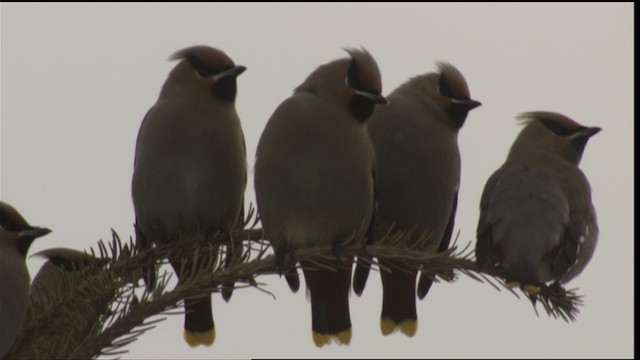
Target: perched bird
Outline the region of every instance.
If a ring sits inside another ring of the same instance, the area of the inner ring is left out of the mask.
[[[0,325],[0,358],[4,357],[14,341],[24,322],[28,302],[30,278],[26,263],[26,255],[33,241],[37,238],[47,234],[51,231],[45,228],[35,227],[28,224],[15,208],[8,204],[0,201]]]
[[[40,301],[45,301],[49,295],[44,293],[54,291],[54,284],[57,280],[57,273],[66,272],[72,274],[81,270],[92,262],[97,260],[91,255],[74,249],[62,248],[50,248],[31,255],[31,257],[40,257],[48,260],[43,264],[31,283],[30,288],[30,302],[36,298]]]
[[[333,61],[319,67],[295,90],[292,96],[279,105],[267,123],[258,145],[255,169],[255,186],[258,208],[266,236],[280,255],[290,250],[321,246],[331,246],[337,254],[346,237],[353,236],[356,241],[362,240],[368,231],[374,209],[374,196],[376,169],[374,152],[365,124],[377,104],[388,102],[381,94],[381,81],[379,69],[374,59],[366,50],[346,49],[351,57]],[[311,299],[313,340],[318,347],[335,341],[340,344],[349,344],[351,337],[351,327],[348,299],[351,277],[352,259],[342,257],[336,270],[316,269],[310,264],[301,262]]]
[[[469,111],[482,104],[470,98],[470,92],[464,77],[457,68],[447,63],[437,63],[438,71],[413,77],[388,95],[390,105],[377,109],[367,124],[377,154],[378,174],[378,209],[376,214],[378,238],[391,229],[410,233],[406,243],[397,245],[423,249],[431,245],[441,251],[447,249],[452,235],[457,205],[461,163],[458,145],[458,134],[466,119]],[[383,304],[381,316],[381,331],[385,336],[397,330],[412,337],[417,330],[416,295],[417,270],[401,269],[401,263],[378,258],[381,267],[389,269],[380,271],[383,287]],[[422,299],[426,296],[432,281],[422,273],[417,295]],[[430,241],[417,243],[423,234]],[[363,290],[353,287],[358,295]]]
[[[519,286],[530,296],[535,295],[546,282],[566,283],[582,271],[593,255],[598,237],[598,229],[595,210],[592,204],[589,181],[578,167],[587,141],[600,131],[600,127],[586,127],[563,115],[551,112],[531,112],[520,115],[525,125],[512,146],[505,163],[488,179],[481,200],[479,221],[477,231],[476,258],[480,267],[492,269],[502,273],[509,286]]]
[[[235,101],[237,89],[236,78],[247,68],[235,64],[223,51],[205,46],[194,46],[176,52],[170,59],[179,61],[164,84],[157,101],[144,118],[138,135],[132,183],[132,194],[136,217],[138,241],[144,246],[153,243],[183,242],[187,244],[202,240],[211,241],[215,233],[226,233],[241,225],[243,220],[243,203],[247,172],[245,143],[240,121],[235,108]],[[184,338],[190,346],[211,345],[216,338],[211,306],[211,295],[200,298],[185,300]],[[194,259],[186,259],[183,273],[181,273],[181,259],[173,257],[170,261],[179,279],[189,277]],[[227,291],[225,299],[231,295]]]
[[[95,337],[102,327],[98,325],[100,316],[112,311],[112,301],[115,295],[114,289],[86,280],[91,276],[85,269],[96,263],[101,263],[104,259],[97,259],[89,254],[67,248],[51,248],[31,255],[31,257],[41,257],[47,259],[35,276],[30,285],[25,324],[15,340],[23,346],[14,347],[7,357],[14,358],[68,358],[70,350]]]

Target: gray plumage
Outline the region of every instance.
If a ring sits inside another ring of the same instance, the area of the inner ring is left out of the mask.
[[[30,226],[12,205],[0,201],[0,325],[0,358],[4,357],[12,345],[22,326],[25,319],[29,293],[30,278],[26,263],[26,255],[33,241],[38,237],[43,236],[49,233],[49,229]]]
[[[376,150],[378,165],[378,189],[377,232],[380,237],[391,229],[412,232],[407,244],[402,245],[424,249],[430,245],[441,251],[448,248],[453,229],[460,178],[461,162],[457,138],[470,110],[481,104],[471,99],[467,84],[462,74],[449,63],[438,63],[438,72],[416,76],[399,87],[388,96],[390,105],[377,109],[367,124]],[[385,335],[398,329],[410,337],[415,333],[417,316],[415,303],[416,273],[408,273],[398,269],[399,263],[379,259],[381,265],[391,268],[392,272],[381,271],[383,283],[383,308],[381,318],[381,329]],[[418,292],[421,299],[425,296],[432,282],[423,275]],[[418,238],[428,237],[428,242],[417,245]]]
[[[58,273],[65,272],[75,275],[69,275],[74,278],[72,282],[67,285],[77,285],[81,279],[76,274],[91,262],[96,260],[93,256],[77,250],[66,248],[50,248],[31,255],[31,257],[39,257],[47,260],[40,268],[30,285],[30,301],[34,301],[36,297],[40,301],[47,301],[50,294],[65,288],[62,284],[56,287],[56,283],[60,281],[61,277]]]
[[[315,246],[330,246],[337,250],[343,241],[351,235],[357,241],[362,239],[368,231],[374,208],[375,154],[364,124],[376,104],[387,102],[380,94],[381,88],[380,73],[373,57],[364,50],[347,50],[352,58],[335,60],[318,68],[296,89],[293,95],[279,106],[269,120],[258,144],[255,171],[255,184],[257,201],[265,234],[279,253],[288,248],[297,249]],[[334,341],[348,344],[351,337],[351,325],[349,316],[348,297],[351,275],[351,259],[342,258],[338,271],[324,270],[303,270],[311,296],[313,339],[318,347]]]
[[[589,182],[578,166],[588,139],[600,131],[598,127],[585,127],[560,114],[549,112],[532,112],[521,115],[526,124],[512,146],[506,161],[488,180],[481,201],[477,237],[476,254],[479,265],[500,270],[507,281],[537,287],[549,282],[566,283],[579,274],[585,267],[593,255],[598,237],[598,229],[595,210],[591,201],[591,192]]]
[[[171,59],[180,61],[171,72],[163,86],[158,100],[145,116],[138,136],[132,185],[132,192],[138,230],[143,243],[209,240],[218,232],[226,233],[243,223],[243,196],[246,184],[246,151],[241,124],[235,109],[236,79],[246,68],[237,65],[222,51],[204,46],[194,46],[177,52]],[[185,322],[185,337],[201,333],[208,333],[213,330],[210,297],[186,301],[188,309]],[[191,339],[190,345],[204,343],[210,345],[213,341],[208,334],[206,340]],[[180,259],[170,259],[175,271],[179,273]],[[177,274],[184,277],[188,274]]]

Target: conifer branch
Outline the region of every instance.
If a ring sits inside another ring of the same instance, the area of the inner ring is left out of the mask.
[[[275,257],[261,229],[256,229],[257,217],[251,208],[245,225],[251,228],[231,233],[233,238],[242,241],[241,254],[225,264],[227,247],[223,245],[230,234],[218,234],[213,242],[177,243],[157,245],[151,248],[138,248],[131,238],[124,243],[112,229],[112,241],[99,241],[96,247],[89,250],[96,258],[74,274],[60,271],[52,288],[32,293],[25,324],[13,347],[7,355],[8,358],[94,358],[98,356],[117,356],[127,351],[125,347],[169,315],[182,313],[183,300],[222,291],[222,284],[236,283],[236,289],[251,287],[272,295],[264,285],[255,280],[260,276],[279,273]],[[380,271],[399,271],[420,270],[434,281],[455,282],[460,273],[482,283],[487,283],[497,290],[507,289],[519,298],[517,293],[506,287],[499,274],[478,268],[470,242],[458,250],[457,238],[449,250],[438,253],[425,234],[414,246],[404,246],[408,233],[390,232],[374,245],[355,244],[348,238],[340,249],[340,256],[368,261]],[[557,284],[543,287],[531,300],[535,308],[538,301],[548,315],[568,322],[575,320],[583,298],[573,290],[566,290]],[[156,262],[166,263],[168,257],[194,260],[192,276],[182,280],[172,289],[167,288],[172,274],[164,269],[151,291],[140,280],[143,276],[142,267],[153,267]],[[295,258],[311,267],[334,269],[338,266],[335,249],[329,246],[295,250]],[[381,269],[376,259],[394,260],[395,267]]]

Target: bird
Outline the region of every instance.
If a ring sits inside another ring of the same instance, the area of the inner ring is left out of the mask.
[[[242,225],[244,213],[244,194],[247,178],[246,149],[241,123],[235,105],[237,90],[237,77],[246,70],[245,66],[237,65],[223,51],[209,46],[197,45],[177,51],[169,59],[178,61],[162,87],[157,101],[145,115],[137,137],[132,184],[132,195],[135,212],[138,242],[143,246],[180,242],[212,241],[213,235],[229,233]],[[216,341],[210,294],[204,297],[185,300],[184,340],[192,347],[200,345],[210,346]],[[169,258],[170,262],[179,279],[183,280],[190,275],[193,261],[187,259],[182,273],[180,258]],[[231,291],[223,288],[223,295],[227,301]],[[238,245],[227,244],[228,250]]]
[[[0,323],[0,358],[4,358],[19,333],[25,319],[29,293],[30,278],[26,263],[26,256],[29,249],[34,240],[51,232],[48,228],[30,226],[19,212],[12,206],[0,200]]]
[[[339,257],[341,244],[352,235],[355,241],[362,241],[369,231],[374,208],[376,167],[374,151],[365,123],[377,105],[388,102],[381,94],[382,88],[380,71],[374,58],[366,49],[344,48],[350,57],[335,60],[318,67],[294,91],[293,95],[279,105],[266,124],[257,147],[254,177],[257,205],[265,235],[279,255],[295,250],[321,246],[330,246]],[[311,300],[312,316],[312,337],[315,345],[319,347],[335,342],[341,345],[350,343],[352,334],[348,298],[351,281],[352,258],[342,255],[335,269],[314,269],[311,263],[300,261]],[[290,273],[289,286],[296,275]]]
[[[478,266],[482,269],[497,271],[504,279],[508,287],[519,287],[532,299],[547,283],[564,284],[574,278],[584,270],[594,253],[599,233],[595,209],[591,199],[591,188],[588,180],[579,167],[586,144],[590,138],[601,131],[601,127],[586,127],[562,114],[546,111],[535,111],[521,114],[517,117],[525,124],[511,147],[505,163],[490,176],[485,186],[481,199],[475,251]]]
[[[98,326],[101,316],[106,316],[113,310],[112,303],[116,294],[113,287],[97,281],[97,273],[106,261],[83,252],[67,248],[51,248],[32,254],[30,258],[42,258],[47,259],[32,280],[30,287],[25,324],[16,339],[22,346],[16,348],[8,357],[23,358],[68,358],[68,351],[93,338],[102,327]]]
[[[31,282],[29,302],[38,301],[42,302],[48,300],[49,296],[58,289],[64,289],[69,286],[73,286],[82,279],[76,277],[73,282],[66,284],[62,283],[56,287],[56,283],[61,281],[59,274],[63,272],[70,274],[79,274],[78,272],[92,263],[98,261],[95,257],[84,252],[73,249],[65,248],[50,248],[36,253],[30,256],[31,258],[36,257],[43,258],[47,260],[40,268],[38,272]]]
[[[388,95],[389,105],[377,109],[367,124],[376,153],[378,168],[378,180],[377,184],[378,206],[376,214],[378,240],[392,229],[410,234],[404,243],[393,245],[423,250],[431,245],[441,252],[449,247],[456,213],[460,180],[461,162],[458,144],[458,134],[465,122],[469,111],[481,105],[479,101],[471,99],[467,83],[461,72],[450,63],[436,62],[438,72],[431,72],[412,77]],[[380,325],[382,334],[388,335],[399,330],[411,338],[417,330],[416,291],[417,270],[402,269],[401,262],[379,258],[381,276],[383,288],[383,302]],[[417,293],[421,299],[425,297],[431,285],[432,280],[422,273]],[[354,291],[359,295],[363,289],[354,287]],[[420,241],[424,234],[429,242]]]

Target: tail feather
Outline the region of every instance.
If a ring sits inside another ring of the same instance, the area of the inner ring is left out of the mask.
[[[215,329],[210,330],[210,331],[202,333],[198,333],[190,332],[184,329],[183,336],[186,343],[191,347],[196,347],[200,345],[211,346],[215,341],[216,334],[215,333]]]
[[[335,342],[339,345],[349,345],[351,340],[352,334],[352,329],[350,328],[337,334],[321,334],[314,331],[312,334],[312,336],[314,343],[317,347],[321,347],[331,344]]]
[[[183,335],[184,339],[192,348],[200,345],[210,346],[214,343],[216,334],[212,310],[211,295],[210,293],[201,297],[184,299],[185,307],[185,312],[184,331]],[[193,263],[186,261],[183,274],[181,272],[181,262],[171,259],[170,262],[175,271],[180,282],[188,276]]]
[[[314,270],[308,269],[303,263],[303,272],[310,291],[312,311],[312,321],[313,339],[316,346],[320,347],[335,342],[342,345],[350,343],[352,332],[350,318],[348,297],[351,281],[351,258],[346,261],[342,261],[336,270],[322,269]]]
[[[396,323],[396,322],[388,318],[381,318],[380,326],[382,334],[386,336],[392,333],[399,331],[404,334],[408,337],[412,337],[416,334],[418,324],[416,320],[412,319],[406,320],[400,323]]]
[[[215,329],[213,319],[211,300],[211,296],[210,294],[203,297],[194,299],[185,299],[185,306],[184,338],[191,347],[202,345],[211,346],[215,340]]]
[[[390,271],[380,270],[382,280],[383,290],[383,304],[381,316],[381,330],[384,335],[388,335],[398,330],[410,337],[414,335],[417,329],[417,317],[415,293],[417,272],[415,270],[408,273],[400,269],[398,263],[391,262],[380,259],[380,267],[390,269]]]

